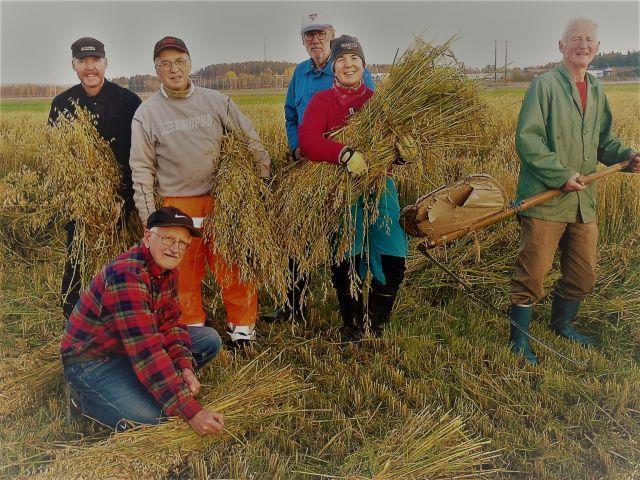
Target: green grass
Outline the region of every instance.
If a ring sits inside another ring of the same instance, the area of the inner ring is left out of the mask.
[[[237,104],[242,106],[253,105],[275,105],[284,103],[285,93],[253,91],[254,92],[228,92],[233,99]],[[0,113],[9,112],[49,112],[52,99],[46,98],[41,99],[17,100],[0,99]]]
[[[49,112],[52,99],[39,99],[35,100],[0,100],[0,113],[11,112]]]

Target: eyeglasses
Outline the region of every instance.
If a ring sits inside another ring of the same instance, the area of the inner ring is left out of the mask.
[[[174,64],[178,69],[182,70],[190,60],[183,58],[179,58],[174,61],[170,61],[166,60],[154,65],[158,68],[163,71],[170,71]]]
[[[188,242],[174,238],[175,237],[165,236],[161,235],[156,232],[151,232],[158,237],[163,245],[169,247],[173,247],[177,243],[179,251],[184,251],[190,246],[190,242]]]
[[[318,39],[320,41],[326,40],[327,32],[323,30],[311,30],[313,31],[308,31],[304,33],[304,39],[308,41],[312,41],[315,35]]]

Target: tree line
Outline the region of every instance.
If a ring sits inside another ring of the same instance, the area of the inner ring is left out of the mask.
[[[273,89],[286,88],[296,67],[296,63],[280,61],[249,61],[243,62],[213,64],[192,72],[192,78],[197,85],[223,90],[228,89],[253,89],[268,88]],[[34,84],[23,84],[1,85],[0,90],[0,97],[6,98],[31,97],[53,97],[69,86]],[[636,67],[635,76],[640,75],[640,51],[636,50],[625,53],[618,52],[600,53],[594,58],[591,68],[622,67]],[[139,75],[115,77],[111,81],[139,93],[149,93],[159,90],[160,82],[155,75]],[[527,76],[527,69],[549,70],[555,67],[559,62],[550,62],[543,66],[510,69],[513,76],[518,76],[517,81],[530,80],[531,75]],[[388,72],[391,66],[387,64],[371,64],[366,67],[373,73],[381,73]],[[488,65],[482,69],[468,69],[469,72],[493,72],[493,65]]]

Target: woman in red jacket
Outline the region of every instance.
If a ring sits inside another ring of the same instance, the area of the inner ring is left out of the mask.
[[[342,333],[347,340],[359,339],[364,331],[364,318],[362,294],[352,298],[350,291],[349,271],[358,271],[362,277],[368,267],[373,277],[368,299],[368,313],[372,334],[379,336],[389,319],[398,290],[404,276],[407,247],[407,239],[398,222],[400,210],[396,188],[392,179],[388,177],[378,206],[380,211],[377,221],[372,225],[363,225],[363,198],[358,199],[352,211],[356,226],[356,233],[351,250],[343,261],[332,267],[332,281],[337,294],[343,324]],[[374,92],[362,82],[365,64],[363,50],[357,38],[344,35],[331,42],[331,53],[335,78],[333,87],[319,92],[313,96],[305,112],[299,130],[299,145],[305,157],[312,161],[335,163],[337,168],[345,168],[354,176],[366,174],[368,167],[363,154],[333,139],[327,138],[326,134],[345,125],[350,117],[370,99]],[[396,146],[406,160],[412,160],[415,155],[415,148],[410,138],[405,138]],[[399,163],[406,163],[399,154]]]

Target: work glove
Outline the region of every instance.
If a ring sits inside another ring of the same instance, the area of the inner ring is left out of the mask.
[[[399,165],[403,165],[414,162],[418,159],[418,148],[417,144],[414,139],[409,133],[405,135],[401,135],[395,145],[397,150],[398,155],[396,161],[395,159],[394,164]]]
[[[348,172],[354,176],[358,176],[366,174],[368,167],[367,163],[362,153],[349,148],[345,148],[340,157],[340,164],[345,166]]]

